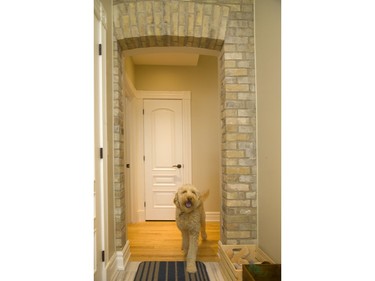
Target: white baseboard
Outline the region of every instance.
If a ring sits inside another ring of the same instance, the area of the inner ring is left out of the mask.
[[[119,270],[125,270],[126,267],[129,262],[130,256],[130,243],[128,239],[122,251],[116,251],[112,256],[108,262],[106,266],[106,272],[107,280],[113,281],[116,280],[117,275]]]
[[[114,253],[108,262],[106,266],[106,272],[107,280],[114,281],[117,273],[116,253]]]
[[[117,251],[116,254],[116,258],[117,270],[125,270],[130,258],[130,243],[128,239],[122,251]]]
[[[220,222],[220,212],[206,212],[206,221],[213,222]]]

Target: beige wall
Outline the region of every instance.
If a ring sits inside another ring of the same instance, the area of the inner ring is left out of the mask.
[[[135,87],[137,90],[174,91],[191,91],[192,96],[191,100],[192,132],[192,173],[193,183],[202,190],[209,189],[211,193],[205,205],[206,212],[220,212],[220,158],[221,150],[220,105],[220,98],[218,88],[217,57],[211,56],[200,56],[198,65],[197,67],[165,66],[135,66],[134,76],[135,80]]]
[[[256,67],[258,138],[258,234],[259,246],[277,262],[281,262],[281,68],[281,39],[280,31],[281,5],[279,0],[263,0],[255,2],[255,33],[256,55]]]

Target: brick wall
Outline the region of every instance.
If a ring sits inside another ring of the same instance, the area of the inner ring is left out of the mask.
[[[221,241],[225,244],[245,244],[257,242],[257,230],[256,127],[255,63],[254,58],[254,6],[252,0],[182,1],[161,0],[145,1],[114,0],[114,35],[122,51],[137,48],[178,46],[183,47],[194,47],[222,51],[219,58],[220,72],[220,84],[222,132],[222,179]],[[123,182],[123,173],[117,178]],[[124,201],[121,196],[120,201]]]
[[[113,178],[114,202],[115,236],[115,245],[117,251],[121,251],[126,243],[127,238],[126,237],[125,204],[125,189],[124,166],[124,121],[123,91],[122,76],[122,63],[121,48],[116,39],[113,43],[113,127],[113,143],[113,155],[114,159],[113,164],[114,168],[113,169],[114,173]]]

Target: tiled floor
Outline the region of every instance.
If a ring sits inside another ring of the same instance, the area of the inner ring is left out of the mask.
[[[141,263],[139,262],[130,262],[127,267],[125,271],[118,271],[117,277],[116,277],[115,281],[133,281],[139,264]],[[224,281],[224,280],[220,271],[219,264],[216,262],[203,262],[206,266],[207,272],[211,281]]]

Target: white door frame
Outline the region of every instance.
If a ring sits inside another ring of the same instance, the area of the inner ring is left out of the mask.
[[[108,208],[107,200],[108,196],[107,181],[107,148],[106,95],[106,57],[105,53],[106,47],[106,13],[100,0],[94,0],[94,30],[96,38],[94,44],[94,59],[95,63],[94,80],[94,115],[95,123],[94,128],[95,136],[94,140],[95,170],[94,191],[95,205],[95,214],[98,223],[96,231],[99,240],[96,246],[98,250],[108,252]],[[102,262],[95,280],[106,281],[107,277],[106,262]],[[102,55],[99,55],[99,48],[98,44],[101,44]],[[102,255],[94,257],[100,262]],[[103,150],[100,152],[100,147]]]
[[[130,161],[130,172],[131,176],[130,183],[130,196],[132,204],[126,209],[130,214],[130,219],[129,223],[141,222],[145,221],[145,206],[144,208],[145,196],[144,163],[143,158],[144,154],[143,117],[143,99],[178,99],[182,100],[183,108],[183,120],[184,124],[183,131],[183,137],[186,141],[186,148],[183,153],[185,169],[183,169],[185,182],[192,182],[191,139],[191,91],[143,91],[135,89],[131,81],[126,75],[125,90],[125,94],[128,100],[128,105],[127,110],[131,111],[128,117],[125,121],[129,129]]]

